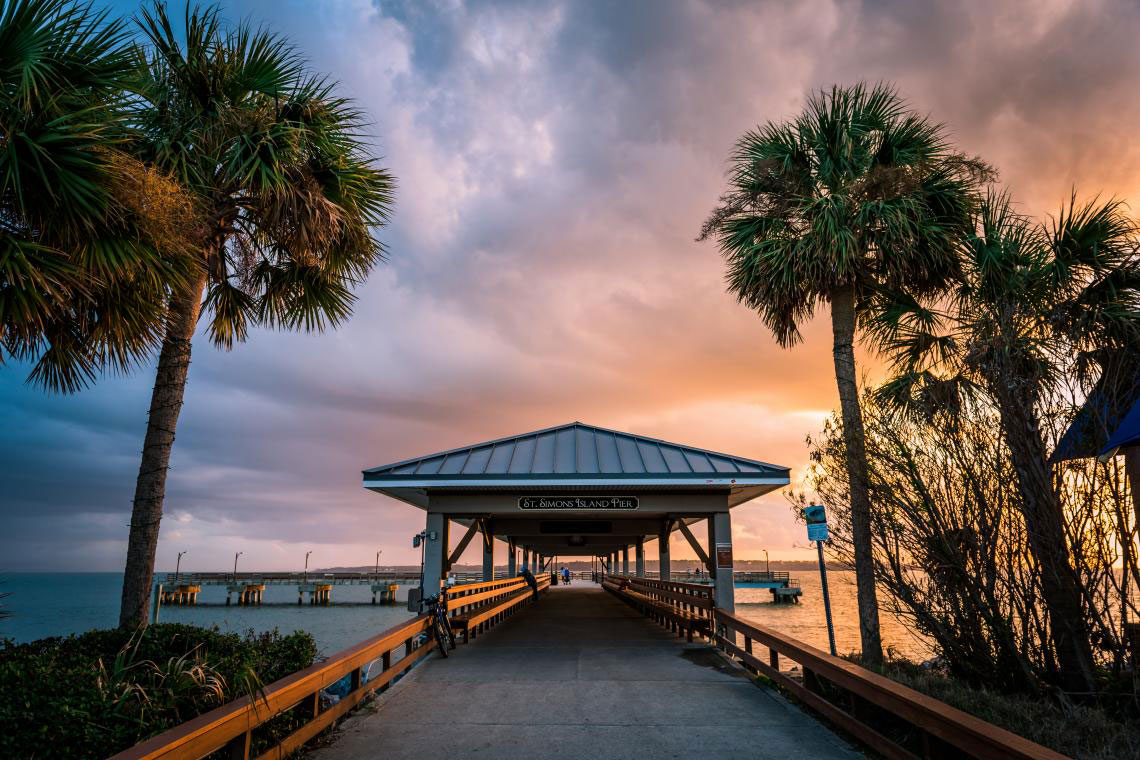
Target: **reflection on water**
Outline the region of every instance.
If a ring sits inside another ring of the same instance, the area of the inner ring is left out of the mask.
[[[772,628],[827,652],[828,642],[824,609],[818,571],[795,571],[792,576],[799,580],[803,593],[799,604],[775,604],[770,601],[772,595],[765,589],[737,589],[735,596],[737,615]],[[854,571],[828,571],[828,578],[837,650],[841,654],[860,650],[857,602]],[[930,658],[932,654],[930,644],[884,609],[880,614],[880,626],[884,648],[893,647],[901,656],[920,661]]]
[[[262,607],[224,606],[225,587],[205,586],[199,607],[163,607],[160,621],[216,626],[225,631],[268,630],[276,627],[283,632],[306,630],[314,636],[323,654],[332,654],[409,618],[405,606],[372,606],[369,586],[335,586],[333,607],[296,606],[296,586],[269,586]],[[14,615],[0,621],[0,635],[22,641],[116,626],[121,588],[120,573],[90,573],[86,574],[6,574],[1,590],[12,593],[3,603]],[[737,614],[827,651],[827,638],[818,572],[796,571],[804,593],[799,604],[773,604],[767,589],[738,589],[736,595]],[[829,571],[838,650],[843,653],[859,649],[856,597],[853,572]],[[894,646],[902,655],[921,660],[932,656],[928,645],[886,612],[880,616],[884,645]],[[400,588],[400,597],[406,597],[406,588]]]

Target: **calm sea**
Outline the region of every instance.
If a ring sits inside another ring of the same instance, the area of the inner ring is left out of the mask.
[[[364,639],[409,617],[404,606],[371,606],[369,586],[335,586],[333,607],[297,606],[295,586],[270,586],[261,607],[225,606],[224,586],[204,586],[199,607],[162,607],[160,621],[215,626],[225,631],[304,630],[314,635],[323,654],[331,654]],[[0,591],[11,593],[2,603],[11,616],[0,620],[0,636],[22,642],[49,636],[62,636],[116,625],[123,576],[117,573],[45,574],[8,573],[3,576]],[[825,650],[827,638],[819,578],[817,573],[803,571],[793,573],[804,590],[800,604],[773,604],[766,589],[738,589],[736,595],[737,613]],[[838,650],[842,653],[859,649],[854,573],[829,570],[832,604]],[[927,643],[884,611],[881,620],[884,643],[912,659],[926,659],[932,654]]]

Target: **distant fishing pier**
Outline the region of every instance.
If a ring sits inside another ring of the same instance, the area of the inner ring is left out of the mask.
[[[874,673],[734,614],[735,584],[791,590],[791,578],[734,573],[731,509],[788,483],[788,468],[575,423],[364,471],[364,486],[425,510],[423,593],[443,598],[451,627],[463,643],[442,659],[430,637],[431,615],[420,614],[259,691],[182,724],[119,754],[115,759],[229,757],[285,758],[376,694],[372,708],[349,721],[312,757],[327,760],[422,757],[563,759],[722,756],[777,758],[857,758],[859,744],[886,758],[998,758],[1059,760],[1062,756]],[[708,576],[676,580],[671,572],[670,543],[675,530],[693,548]],[[568,586],[554,584],[553,557],[592,557],[596,571]],[[482,578],[456,582],[451,569],[476,536],[484,549]],[[297,573],[238,578],[195,579],[238,587],[298,583]],[[329,584],[419,581],[406,575],[336,574]],[[660,578],[645,572],[645,543],[656,539]],[[507,547],[507,577],[495,578],[496,541]],[[704,520],[708,541],[699,542],[689,527]],[[453,523],[464,532],[456,543],[449,536]]]
[[[397,603],[397,591],[400,586],[419,585],[420,575],[404,571],[383,571],[370,573],[210,573],[156,574],[156,598],[160,605],[187,606],[198,605],[203,586],[223,586],[227,592],[226,606],[231,604],[260,606],[264,600],[264,593],[267,586],[297,586],[297,604],[309,603],[328,606],[334,603],[333,587],[340,585],[369,585],[372,593],[372,605]],[[795,602],[803,594],[799,582],[786,572],[734,572],[734,587],[739,588],[769,588],[774,602]],[[671,574],[671,580],[708,585],[713,585],[713,578],[688,572]],[[474,573],[450,573],[447,578],[448,583],[463,583],[481,579],[481,575]],[[578,571],[571,574],[578,580],[596,580],[596,573]],[[511,577],[506,571],[496,570],[494,580]],[[549,570],[554,558],[545,558],[543,569]],[[650,570],[646,577],[656,578],[658,574]]]
[[[333,601],[333,587],[339,585],[370,585],[372,593],[372,603],[395,603],[398,585],[419,584],[419,574],[397,571],[366,573],[268,573],[264,572],[226,573],[176,573],[156,574],[157,598],[160,605],[197,605],[203,586],[225,586],[227,593],[226,604],[261,605],[267,586],[297,586],[297,604],[303,604],[306,593],[310,604],[330,605]]]

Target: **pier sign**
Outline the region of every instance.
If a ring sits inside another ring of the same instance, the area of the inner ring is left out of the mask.
[[[562,511],[572,510],[593,511],[638,510],[638,497],[616,496],[530,496],[519,498],[519,510],[539,510]]]
[[[805,508],[803,513],[807,526],[808,537],[809,541],[824,542],[828,540],[829,536],[825,507],[821,505],[812,505]]]
[[[721,569],[733,569],[733,563],[732,545],[728,543],[717,543],[715,546],[715,554],[716,568]]]

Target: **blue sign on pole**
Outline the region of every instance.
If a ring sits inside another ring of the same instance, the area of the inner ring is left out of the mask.
[[[809,541],[816,541],[821,582],[821,588],[824,604],[825,616],[829,639],[829,646],[832,657],[837,654],[824,557],[822,545],[828,540],[828,526],[826,520],[826,511],[823,505],[810,505],[804,509],[804,517],[807,524]]]
[[[812,505],[804,508],[804,517],[807,524],[808,537],[809,541],[825,542],[829,538],[825,507],[821,505]]]

